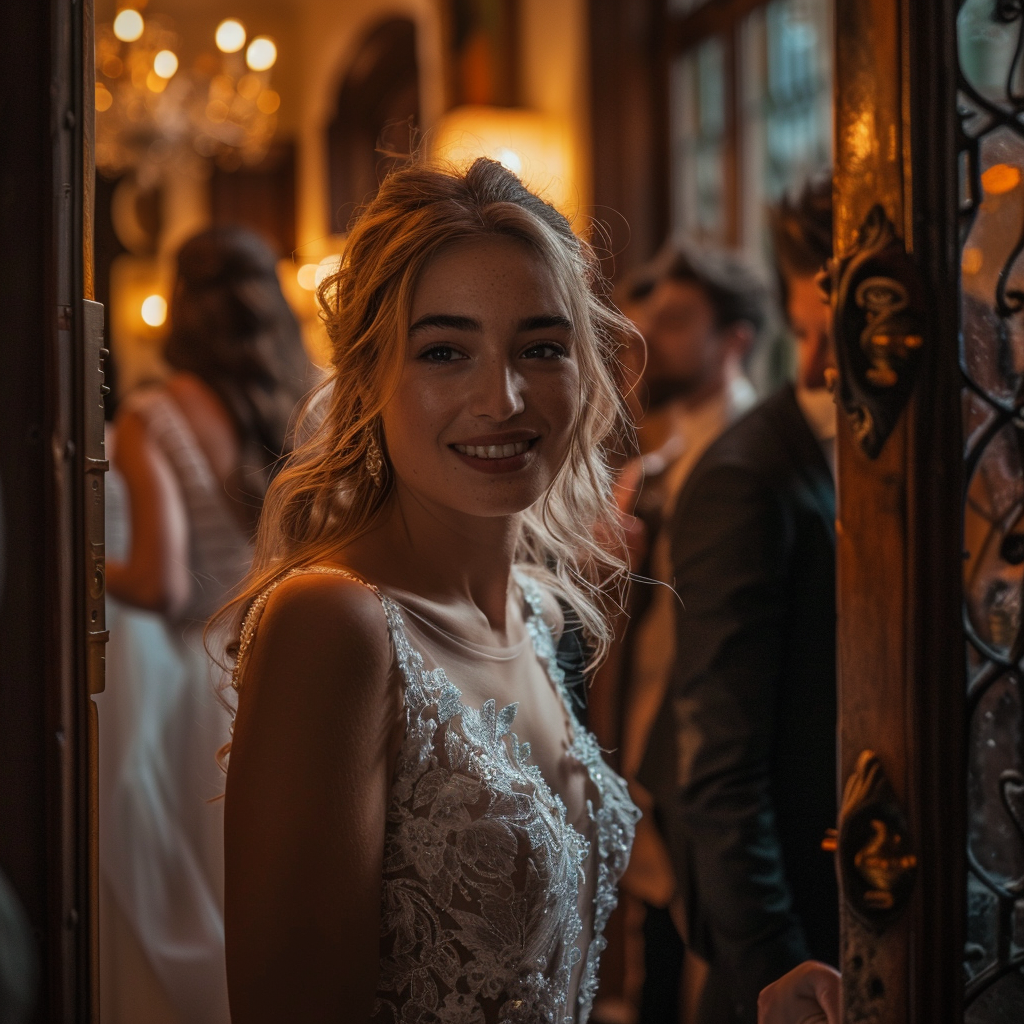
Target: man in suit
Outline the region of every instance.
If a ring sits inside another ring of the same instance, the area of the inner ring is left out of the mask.
[[[837,962],[838,896],[832,860],[821,849],[821,839],[836,820],[835,728],[835,496],[832,465],[836,410],[824,385],[830,350],[828,314],[815,285],[814,276],[831,253],[830,182],[822,182],[776,212],[773,225],[787,314],[797,342],[798,378],[744,416],[710,446],[683,486],[669,527],[677,606],[674,657],[667,693],[651,733],[638,779],[654,796],[659,824],[667,841],[683,907],[685,941],[710,966],[697,1014],[699,1024],[755,1024],[758,992],[806,958]]]
[[[640,457],[625,467],[617,483],[619,506],[632,524],[631,569],[638,577],[671,583],[670,537],[664,529],[684,481],[710,443],[757,402],[744,368],[769,319],[769,289],[738,254],[727,250],[673,241],[629,280],[620,299],[646,342],[639,390],[645,400],[639,427]],[[675,887],[670,859],[650,817],[651,801],[635,780],[649,731],[665,693],[672,660],[675,596],[669,586],[634,585],[614,649],[595,679],[591,696],[609,706],[610,720],[594,722],[601,742],[618,754],[617,766],[629,782],[632,796],[646,812],[638,827],[629,866],[621,882],[627,961],[644,963],[641,991],[626,993],[628,1003],[636,1003],[637,1024],[678,1023],[683,949],[668,909]]]

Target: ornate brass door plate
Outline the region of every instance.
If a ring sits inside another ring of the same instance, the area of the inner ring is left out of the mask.
[[[874,205],[864,220],[852,250],[831,262],[830,273],[835,316],[834,329],[839,378],[839,400],[850,419],[858,445],[871,458],[876,458],[894,427],[911,392],[924,339],[925,321],[924,292],[917,269],[881,205]]]
[[[898,916],[910,898],[917,872],[917,858],[909,838],[907,824],[880,761],[873,752],[866,750],[861,753],[854,771],[847,781],[840,816],[838,854],[843,897],[850,910],[866,925],[880,933]]]

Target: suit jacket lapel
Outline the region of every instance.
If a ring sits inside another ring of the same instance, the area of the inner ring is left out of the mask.
[[[806,420],[797,401],[794,387],[788,383],[779,395],[780,401],[772,405],[771,414],[794,468],[807,483],[834,540],[836,511],[835,487],[830,468],[818,440]]]

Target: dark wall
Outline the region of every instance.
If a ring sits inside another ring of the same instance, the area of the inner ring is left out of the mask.
[[[606,271],[617,277],[651,257],[669,233],[669,140],[667,106],[667,81],[663,0],[591,0],[589,7],[591,74],[592,149],[595,216],[608,230]]]
[[[45,560],[46,489],[44,464],[45,370],[44,315],[56,311],[47,284],[48,253],[46,242],[51,232],[50,181],[49,41],[51,25],[47,3],[24,5],[0,4],[0,350],[4,364],[0,379],[0,478],[3,526],[6,536],[0,609],[0,864],[31,923],[37,957],[43,954],[48,913],[45,718],[44,623],[46,610],[41,575]]]
[[[368,33],[342,83],[334,116],[328,128],[328,174],[332,232],[344,232],[357,208],[372,198],[382,177],[395,159],[387,154],[407,154],[414,145],[420,117],[415,25],[407,19],[397,18],[383,23]]]
[[[213,223],[219,225],[241,225],[256,231],[275,249],[279,258],[287,258],[296,247],[296,159],[294,142],[280,142],[273,145],[260,164],[230,172],[215,166],[211,180],[211,211]]]

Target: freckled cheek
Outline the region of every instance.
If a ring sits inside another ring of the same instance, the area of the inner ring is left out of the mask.
[[[564,456],[581,408],[581,399],[579,378],[577,373],[566,373],[552,381],[535,395],[535,400],[547,421],[551,438],[561,450],[560,455]]]
[[[392,461],[401,472],[413,476],[419,475],[419,469],[438,447],[438,439],[446,423],[450,422],[453,388],[445,389],[431,386],[431,382],[410,380],[402,382],[383,413],[384,431]]]

